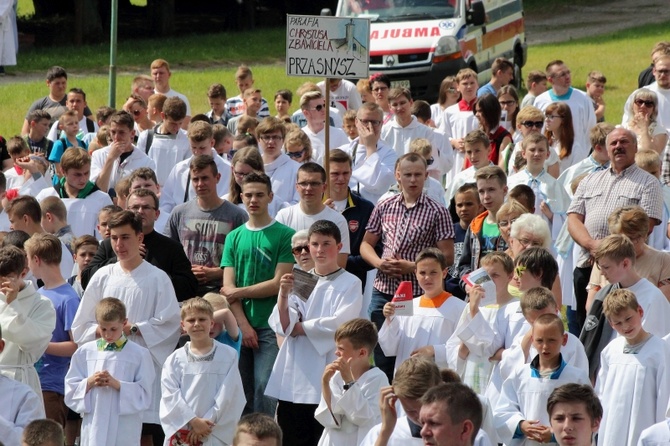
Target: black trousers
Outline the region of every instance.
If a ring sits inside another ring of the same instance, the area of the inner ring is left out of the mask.
[[[324,427],[313,417],[318,404],[303,404],[295,403],[279,400],[277,407],[277,421],[283,433],[283,446],[316,446],[322,434]]]
[[[580,331],[584,324],[586,317],[586,304],[588,293],[586,289],[588,285],[593,266],[588,267],[579,267],[575,268],[573,273],[574,289],[576,300],[577,324],[578,322]]]

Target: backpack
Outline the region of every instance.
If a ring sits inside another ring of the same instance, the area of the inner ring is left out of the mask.
[[[608,322],[603,310],[603,303],[606,296],[611,292],[619,288],[618,284],[610,284],[598,291],[587,316],[579,338],[584,346],[585,352],[589,362],[589,376],[592,382],[595,382],[600,366],[600,354],[605,347],[611,340],[613,330]]]

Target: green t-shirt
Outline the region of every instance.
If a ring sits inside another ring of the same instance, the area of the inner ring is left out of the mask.
[[[235,279],[237,287],[244,287],[253,285],[274,278],[277,263],[294,263],[294,259],[291,249],[291,239],[296,231],[274,220],[271,224],[263,228],[257,229],[249,229],[246,224],[240,226],[229,233],[226,238],[221,264],[221,268],[230,267],[235,268]],[[247,319],[253,328],[269,328],[268,319],[277,301],[277,296],[273,295],[266,298],[242,299],[243,306]]]
[[[495,224],[491,224],[484,220],[482,231],[483,245],[481,248],[481,255],[482,257],[487,254],[496,250],[496,246],[497,240],[500,235],[499,227]]]

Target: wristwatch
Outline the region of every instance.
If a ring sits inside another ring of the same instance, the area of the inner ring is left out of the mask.
[[[357,381],[350,381],[352,382],[345,383],[343,386],[343,388],[345,391],[350,389],[356,382]]]
[[[137,326],[138,325],[133,324],[130,328],[130,334],[136,334],[139,330]]]

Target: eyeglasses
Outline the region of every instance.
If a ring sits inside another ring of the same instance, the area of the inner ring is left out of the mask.
[[[516,218],[508,220],[502,220],[498,221],[498,225],[500,228],[504,228],[509,226],[515,222],[516,220]]]
[[[136,212],[147,210],[156,210],[156,207],[151,206],[147,205],[135,205],[130,207],[129,206],[129,210]]]
[[[571,72],[570,70],[566,70],[561,72],[553,74],[552,77],[553,78],[559,78],[568,76],[572,73]]]
[[[502,106],[508,106],[514,104],[516,104],[516,101],[511,100],[509,101],[499,101],[499,104]]]
[[[644,105],[645,107],[650,108],[654,106],[655,105],[653,101],[651,100],[636,99],[634,102],[635,104],[636,105],[640,107]]]
[[[321,104],[320,104],[308,110],[315,110],[319,112],[323,110],[325,107],[325,105]]]
[[[359,119],[359,122],[366,126],[371,125],[374,127],[376,127],[380,126],[382,122],[378,120],[371,120]]]
[[[247,173],[241,172],[233,171],[235,177],[240,178],[244,178],[250,174],[252,172]]]
[[[302,254],[304,251],[308,253],[309,253],[309,246],[307,245],[301,245],[292,248],[292,253],[297,256],[298,255]]]
[[[655,69],[654,71],[656,75],[657,74],[663,76],[669,75],[670,74],[670,70],[666,69],[662,69],[662,70]]]
[[[527,266],[517,266],[515,269],[515,275],[519,278],[521,277],[527,268],[525,267]]]
[[[447,93],[453,94],[458,93],[457,89],[455,88],[447,88]]]
[[[259,137],[262,141],[266,142],[275,141],[273,142],[278,142],[283,140],[284,139],[283,136],[279,135],[262,135]]]
[[[562,118],[563,117],[559,115],[555,115],[547,114],[546,117],[547,120],[550,120]]]
[[[517,239],[520,244],[525,248],[532,247],[542,247],[542,243],[540,241],[524,238],[522,239]]]
[[[540,129],[543,127],[544,123],[543,121],[525,121],[521,123],[524,127],[529,128],[529,129],[534,127]]]
[[[372,91],[377,92],[379,92],[384,91],[389,89],[388,87],[384,86],[382,87],[377,87],[372,89]]]
[[[286,155],[290,157],[290,158],[297,159],[303,156],[303,155],[306,151],[306,149],[304,147],[303,149],[299,151],[291,152],[287,151],[286,154]]]
[[[315,182],[317,181],[312,182],[308,181],[304,181],[302,182],[298,182],[297,184],[300,188],[305,189],[309,188],[307,187],[316,188],[321,186],[325,183],[321,182]]]

